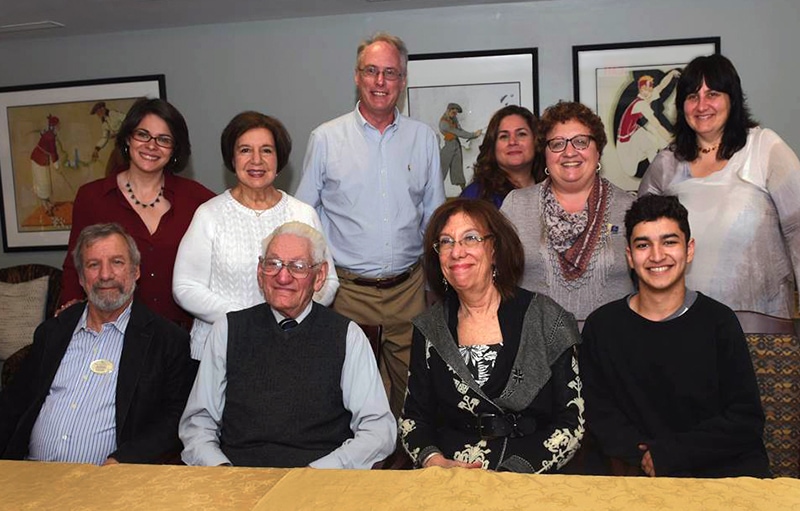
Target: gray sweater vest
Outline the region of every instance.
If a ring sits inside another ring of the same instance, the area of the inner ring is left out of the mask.
[[[220,443],[222,450],[235,466],[303,467],[337,449],[346,439],[354,437],[350,427],[351,413],[344,408],[341,387],[341,376],[346,350],[346,339],[349,320],[315,302],[310,313],[301,324],[289,331],[281,330],[268,306],[264,304],[228,314],[227,382],[226,401],[223,413]]]

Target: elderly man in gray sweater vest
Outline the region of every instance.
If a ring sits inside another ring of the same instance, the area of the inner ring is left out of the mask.
[[[325,242],[321,234],[310,226],[297,222],[289,222],[277,228],[264,242],[264,254],[258,262],[258,279],[267,303],[231,313],[214,325],[204,351],[197,377],[180,424],[179,433],[184,445],[182,459],[189,465],[216,465],[335,468],[369,468],[392,453],[395,445],[396,427],[368,339],[355,323],[333,311],[312,301],[312,294],[321,287],[329,270],[325,258]]]

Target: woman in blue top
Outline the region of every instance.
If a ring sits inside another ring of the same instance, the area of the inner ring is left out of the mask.
[[[461,197],[485,199],[494,203],[498,209],[507,194],[514,189],[527,187],[543,180],[542,166],[536,152],[536,132],[537,120],[533,113],[526,108],[514,105],[510,105],[498,110],[490,121],[475,164],[473,180],[462,192]]]

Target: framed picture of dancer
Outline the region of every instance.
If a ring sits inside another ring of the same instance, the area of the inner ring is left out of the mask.
[[[0,88],[0,171],[3,247],[5,252],[48,250],[62,250],[66,248],[72,221],[72,205],[78,189],[81,185],[104,176],[124,163],[115,145],[116,134],[129,108],[138,97],[166,97],[164,74]]]
[[[672,128],[676,118],[674,93],[680,72],[694,57],[720,53],[720,37],[577,46],[573,46],[574,98],[592,108],[601,118],[604,124],[608,140],[602,159],[603,175],[623,189],[636,191],[643,174],[658,151],[668,145],[672,138]]]
[[[403,113],[431,126],[439,138],[440,158],[446,195],[455,198],[472,179],[472,171],[487,124],[496,110],[508,105],[521,105],[538,114],[538,69],[536,48],[410,55],[408,65],[407,92]]]

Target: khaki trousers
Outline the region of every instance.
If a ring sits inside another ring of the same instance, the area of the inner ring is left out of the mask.
[[[410,321],[414,317],[424,311],[426,305],[425,298],[424,273],[418,264],[407,281],[388,289],[380,289],[373,287],[356,285],[351,281],[359,275],[337,267],[340,284],[335,300],[332,306],[334,310],[358,323],[383,325],[383,338],[381,342],[381,352],[380,371],[391,409],[396,418],[400,415],[405,398],[413,328]]]

